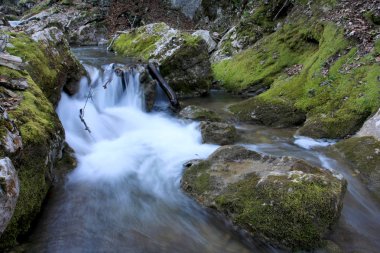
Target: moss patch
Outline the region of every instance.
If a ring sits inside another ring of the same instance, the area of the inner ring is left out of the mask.
[[[356,131],[367,117],[378,109],[380,105],[380,87],[377,73],[380,73],[380,65],[375,63],[373,55],[358,56],[356,48],[351,48],[351,43],[344,38],[343,32],[332,24],[327,23],[321,24],[316,23],[310,28],[300,24],[287,26],[259,42],[254,48],[245,51],[228,60],[219,63],[213,66],[214,74],[223,84],[228,89],[237,91],[259,83],[266,83],[271,89],[252,100],[264,101],[269,104],[275,104],[279,101],[292,105],[295,109],[307,113],[307,120],[304,128],[300,129],[301,134],[319,138],[338,138],[343,137]],[[284,69],[298,63],[303,66],[301,73],[290,76],[284,73]],[[239,108],[239,106],[257,103],[252,101],[231,107],[235,112],[250,111],[250,108]]]
[[[47,45],[33,41],[25,33],[12,33],[10,41],[14,47],[7,48],[7,51],[11,54],[21,57],[27,64],[26,70],[34,81],[37,83],[47,98],[55,105],[58,101],[60,97],[60,92],[63,86],[66,82],[78,80],[84,74],[83,69],[69,50],[68,45],[61,43],[55,45],[51,44]]]
[[[256,175],[252,175],[247,178],[237,183],[230,185],[225,193],[216,198],[216,204],[218,209],[225,210],[232,214],[234,223],[252,232],[261,238],[270,238],[273,244],[273,240],[294,250],[315,248],[321,246],[321,235],[326,232],[336,219],[336,208],[333,204],[336,196],[332,188],[336,188],[340,191],[340,184],[332,185],[326,185],[326,182],[319,180],[303,181],[302,183],[292,182],[285,176],[271,176],[262,183],[258,183],[259,179]]]

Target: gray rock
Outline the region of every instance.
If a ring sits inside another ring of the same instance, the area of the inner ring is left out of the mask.
[[[18,130],[16,125],[13,121],[9,119],[7,112],[2,108],[1,107],[0,122],[0,126],[2,135],[0,135],[0,147],[2,147],[5,151],[6,152],[11,154],[16,152],[22,149],[23,147],[22,139],[19,130]]]
[[[203,142],[205,143],[209,143],[221,145],[229,145],[235,143],[237,139],[237,133],[236,129],[232,124],[216,122],[201,122],[200,127]]]
[[[209,31],[205,30],[196,30],[192,35],[201,37],[207,44],[208,46],[208,52],[210,53],[216,49],[217,45],[217,44],[211,36]]]
[[[346,189],[346,182],[340,174],[333,174],[328,170],[312,166],[303,161],[290,157],[276,157],[264,155],[251,151],[239,146],[223,146],[210,155],[208,159],[188,162],[181,183],[181,188],[200,204],[205,207],[211,208],[229,219],[239,228],[245,230],[254,237],[266,242],[292,250],[312,249],[321,246],[324,237],[339,217],[343,204],[343,199]]]
[[[0,75],[0,85],[10,89],[17,90],[24,90],[28,88],[29,86],[26,79],[24,78],[11,79],[11,78],[3,76]]]
[[[371,136],[380,141],[380,108],[377,113],[365,122],[363,126],[357,134],[358,137],[369,136]]]
[[[23,70],[24,66],[22,59],[19,57],[10,55],[10,54],[0,52],[0,66],[3,66],[11,68],[17,70]]]
[[[186,119],[201,121],[211,121],[218,122],[222,120],[220,116],[215,112],[208,109],[193,105],[189,105],[180,111],[179,116]]]
[[[172,6],[178,8],[187,16],[191,18],[193,18],[196,12],[200,6],[201,2],[201,0],[171,0],[171,2]]]
[[[19,186],[19,180],[15,169],[11,161],[8,157],[0,159],[0,235],[3,233],[13,215],[19,194],[20,189]]]

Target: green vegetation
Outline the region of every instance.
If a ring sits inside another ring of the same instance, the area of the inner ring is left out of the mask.
[[[4,67],[0,67],[1,74],[13,78],[26,78],[29,86],[25,91],[15,91],[23,98],[20,104],[15,109],[7,111],[10,119],[14,121],[20,132],[24,148],[17,154],[7,154],[12,160],[17,170],[20,181],[20,194],[14,214],[6,230],[3,234],[0,241],[0,249],[8,248],[15,245],[29,230],[32,223],[39,212],[43,201],[52,182],[52,176],[51,167],[54,162],[54,147],[58,148],[63,139],[63,129],[55,112],[53,103],[57,103],[61,88],[70,75],[81,75],[81,69],[69,51],[67,45],[57,42],[60,45],[45,44],[31,40],[25,33],[10,33],[13,47],[8,47],[7,51],[16,56],[20,56],[27,65],[25,71],[17,71]]]
[[[380,200],[380,142],[372,137],[354,137],[337,143],[334,147],[344,155],[345,159],[349,161],[351,164],[355,174],[359,177],[371,192]]]
[[[278,244],[283,245],[294,250],[315,248],[321,246],[322,242],[321,237],[337,219],[336,214],[336,207],[332,204],[336,195],[335,191],[339,192],[341,185],[337,181],[336,185],[326,185],[326,182],[322,180],[313,180],[297,182],[299,175],[292,175],[291,181],[287,176],[270,176],[264,181],[259,184],[259,177],[252,175],[245,179],[229,186],[226,192],[216,198],[217,209],[221,209],[233,214],[233,219],[234,223],[250,231],[261,238],[269,238]]]
[[[272,104],[290,105],[285,110],[301,111],[307,113],[307,121],[299,133],[318,138],[340,138],[356,131],[364,120],[380,106],[380,87],[378,77],[380,66],[374,63],[373,55],[358,56],[356,48],[351,48],[351,43],[344,38],[343,33],[340,29],[329,23],[320,24],[316,23],[312,26],[303,21],[305,24],[299,23],[287,25],[278,31],[260,41],[252,48],[242,52],[231,59],[215,64],[213,70],[216,77],[229,90],[238,91],[253,85],[264,84],[271,88],[257,97],[233,106],[231,110],[244,120],[252,118],[252,113],[264,115],[259,108],[266,108],[268,115],[282,113],[276,109],[271,111],[270,108]],[[284,69],[292,67],[296,64],[302,65],[302,70],[298,73],[291,75],[284,73]],[[259,118],[258,120],[265,123],[265,118]]]
[[[158,36],[153,36],[142,33],[141,34],[137,31],[132,31],[131,33],[125,34],[120,35],[118,39],[114,42],[113,48],[117,53],[124,56],[128,56],[141,58],[145,60],[148,60],[151,54],[155,49],[155,43],[161,38]]]

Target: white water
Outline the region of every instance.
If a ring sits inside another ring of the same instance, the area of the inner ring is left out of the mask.
[[[201,144],[201,136],[196,123],[185,123],[164,113],[144,113],[143,99],[138,80],[138,72],[129,76],[127,91],[123,92],[121,81],[112,71],[112,65],[105,65],[104,71],[90,66],[86,66],[91,80],[83,77],[79,94],[73,97],[63,94],[57,110],[66,132],[66,140],[76,152],[78,166],[70,175],[64,189],[54,192],[37,228],[32,237],[28,252],[129,252],[133,253],[166,252],[231,252],[274,252],[272,247],[242,243],[241,238],[231,231],[229,226],[209,215],[181,192],[179,184],[183,168],[183,163],[191,159],[207,158],[218,146]],[[84,118],[92,133],[85,131],[84,126],[79,117],[79,110],[85,106]],[[93,91],[93,98],[85,102],[91,86]],[[112,81],[106,89],[102,87],[111,77]]]
[[[86,181],[96,183],[100,181],[115,181],[132,175],[137,177],[140,182],[141,186],[152,192],[155,196],[166,197],[171,195],[172,187],[178,187],[178,183],[182,170],[182,164],[190,159],[205,158],[216,149],[216,145],[209,145],[201,144],[201,137],[196,123],[187,124],[161,114],[148,114],[144,112],[142,92],[139,85],[139,74],[136,72],[129,76],[128,86],[124,93],[120,79],[112,70],[111,65],[107,65],[105,69],[104,76],[97,68],[86,66],[91,79],[90,85],[85,77],[81,82],[81,90],[77,95],[71,98],[64,93],[57,111],[66,131],[66,140],[75,151],[79,162],[78,168],[69,177],[69,181]],[[93,98],[89,99],[84,110],[84,118],[92,133],[84,130],[84,126],[79,118],[79,110],[84,107],[91,85],[93,89]],[[112,81],[105,90],[102,85],[108,81],[111,75]]]

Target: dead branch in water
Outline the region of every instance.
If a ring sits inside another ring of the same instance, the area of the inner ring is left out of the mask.
[[[84,130],[89,132],[91,135],[91,131],[88,126],[84,119],[84,113],[83,109],[78,110],[80,111],[80,112],[79,116],[81,121],[85,127],[85,128]]]

